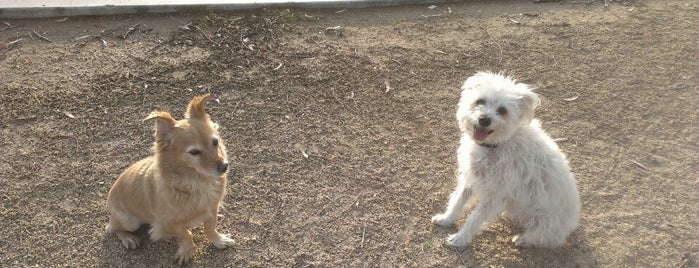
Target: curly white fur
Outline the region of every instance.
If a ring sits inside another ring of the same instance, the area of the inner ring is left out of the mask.
[[[451,225],[472,204],[476,204],[459,231],[447,237],[447,244],[455,246],[466,246],[479,231],[482,225],[488,223],[501,214],[519,226],[524,231],[513,239],[517,246],[531,246],[554,248],[564,245],[567,237],[578,225],[580,209],[580,201],[574,177],[570,171],[565,157],[556,144],[542,129],[538,120],[534,120],[534,109],[539,103],[539,99],[528,86],[498,74],[479,72],[465,81],[458,106],[457,119],[462,135],[457,153],[459,168],[457,188],[451,195],[446,211],[433,217],[431,222],[443,226]]]

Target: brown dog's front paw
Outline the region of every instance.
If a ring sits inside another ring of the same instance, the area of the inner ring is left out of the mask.
[[[140,246],[140,239],[139,239],[134,235],[130,233],[126,232],[116,232],[117,235],[120,240],[125,248],[130,249],[134,249]]]
[[[193,257],[194,255],[194,250],[192,249],[182,249],[181,247],[175,255],[176,261],[179,265],[183,265],[190,261]]]
[[[230,246],[234,245],[235,241],[234,239],[230,238],[230,235],[228,234],[222,234],[218,240],[213,241],[214,246],[220,249],[227,248],[225,247]]]

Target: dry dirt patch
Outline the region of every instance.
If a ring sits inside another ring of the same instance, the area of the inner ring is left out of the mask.
[[[153,109],[163,109],[181,115],[189,98],[208,91],[217,99],[209,103],[212,116],[220,125],[234,160],[221,228],[232,233],[239,245],[229,250],[216,250],[196,231],[197,256],[193,264],[206,267],[275,266],[419,266],[593,267],[646,266],[659,267],[696,266],[698,221],[696,168],[698,143],[697,123],[697,4],[691,0],[625,4],[614,2],[608,9],[597,3],[472,2],[442,5],[433,10],[420,6],[351,10],[259,10],[250,12],[107,17],[6,21],[16,27],[0,30],[0,98],[1,154],[0,201],[0,262],[14,266],[171,266],[175,245],[170,242],[146,242],[142,249],[126,251],[113,236],[104,236],[106,192],[121,170],[150,152],[151,126],[139,123]],[[437,228],[428,223],[432,214],[441,211],[454,184],[455,154],[458,136],[453,116],[461,82],[477,70],[503,71],[537,87],[543,101],[537,115],[554,138],[564,138],[560,145],[568,155],[582,196],[583,213],[580,227],[562,250],[518,249],[509,240],[516,232],[499,220],[463,251],[443,247],[443,239],[457,228]],[[34,31],[50,39],[49,43],[27,33]]]

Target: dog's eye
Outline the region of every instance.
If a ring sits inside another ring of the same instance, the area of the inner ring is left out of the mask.
[[[481,105],[485,104],[485,100],[483,99],[479,99],[474,103],[477,105]]]
[[[195,156],[199,155],[200,153],[201,155],[201,151],[197,149],[192,149],[188,151],[189,154]]]
[[[507,109],[503,107],[499,107],[496,111],[498,114],[503,115],[507,114]]]
[[[218,139],[214,138],[212,141],[212,143],[214,147],[218,146],[219,142]]]

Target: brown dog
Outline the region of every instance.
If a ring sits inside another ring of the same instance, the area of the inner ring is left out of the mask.
[[[152,240],[156,240],[173,237],[178,240],[179,248],[175,256],[178,263],[182,264],[187,262],[194,256],[194,245],[191,232],[187,229],[203,222],[205,235],[218,248],[224,248],[235,243],[228,235],[221,235],[216,231],[218,208],[224,196],[227,183],[226,174],[228,162],[224,144],[219,135],[216,124],[211,121],[204,109],[204,103],[210,97],[207,95],[193,98],[188,107],[184,120],[175,121],[168,112],[152,112],[144,121],[156,120],[154,150],[155,154],[132,165],[121,174],[112,187],[109,193],[106,207],[111,216],[106,231],[115,233],[126,248],[137,248],[140,243],[139,239],[131,233],[145,223],[150,225],[149,233]]]

